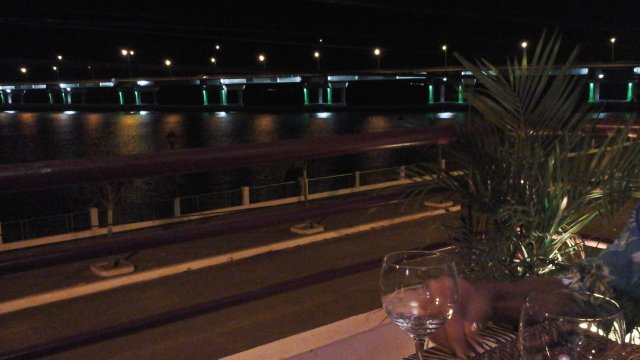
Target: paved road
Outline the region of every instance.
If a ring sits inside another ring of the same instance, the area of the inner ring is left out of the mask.
[[[422,246],[444,239],[444,232],[436,230],[438,222],[454,220],[455,215],[450,214],[426,220],[416,221],[262,255],[222,265],[179,274],[153,281],[10,313],[0,316],[0,351],[25,347],[82,332],[90,331],[178,308],[240,296],[256,291],[270,294],[251,301],[238,301],[237,305],[114,339],[53,355],[52,359],[161,359],[165,358],[208,359],[222,357],[379,307],[377,275],[380,260],[387,252]],[[270,228],[245,232],[219,238],[164,247],[142,252],[133,259],[143,270],[186,260],[195,255],[204,256],[272,241],[291,238],[289,223]],[[89,261],[3,276],[0,285],[14,297],[94,280],[88,269]],[[424,210],[411,208],[402,212],[395,206],[371,213],[359,212],[339,215],[324,221],[329,230]]]

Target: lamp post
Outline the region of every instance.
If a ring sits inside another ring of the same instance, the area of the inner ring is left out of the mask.
[[[615,52],[615,45],[616,39],[615,37],[611,37],[610,39],[611,47],[611,62],[613,63],[615,60],[615,56],[614,58]]]
[[[522,61],[525,66],[526,66],[527,62],[527,52],[528,42],[526,41],[522,41],[520,45],[523,50],[523,59]]]
[[[447,46],[445,43],[441,48],[444,54],[444,67],[446,68],[448,66],[447,61]]]
[[[377,68],[379,71],[381,67],[380,62],[381,64],[381,51],[379,48],[375,48],[373,51],[374,56],[376,57],[377,63]]]
[[[60,80],[60,75],[59,68],[56,66],[52,66],[52,70],[56,73],[56,77],[59,82]]]
[[[320,53],[319,51],[315,51],[313,54],[314,57],[316,61],[316,64],[317,72],[320,72]]]
[[[210,60],[210,61],[214,67],[214,73],[217,69],[217,59],[215,57],[211,57]]]
[[[28,68],[24,67],[20,67],[19,69],[19,73],[23,76],[25,80],[28,80]]]
[[[261,54],[259,54],[258,56],[258,60],[262,65],[264,70],[265,68],[266,70],[266,59],[265,55]]]
[[[169,59],[165,59],[164,62],[165,67],[168,69],[169,77],[172,77],[172,61]]]
[[[121,54],[125,59],[127,61],[128,75],[130,77],[132,77],[131,61],[131,57],[135,54],[134,50],[130,49],[121,49]]]

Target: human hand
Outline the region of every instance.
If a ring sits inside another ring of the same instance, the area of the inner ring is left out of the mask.
[[[491,286],[472,285],[469,281],[459,278],[457,283],[458,287],[458,301],[455,307],[452,318],[446,322],[444,326],[428,337],[437,344],[452,351],[460,358],[466,359],[469,353],[469,341],[477,336],[476,331],[480,325],[489,319],[492,315],[492,300],[493,295]],[[426,286],[434,291],[443,291],[438,288],[444,285],[435,282],[429,282]]]

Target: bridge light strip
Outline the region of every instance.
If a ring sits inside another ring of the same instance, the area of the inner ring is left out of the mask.
[[[359,80],[359,79],[358,75],[335,75],[333,76],[328,76],[328,81],[352,81]]]
[[[100,82],[99,85],[99,87],[112,87],[114,86],[114,82]]]
[[[640,76],[640,67],[634,67],[633,71],[635,74],[639,74]]]
[[[247,80],[243,78],[236,78],[232,79],[220,79],[220,83],[223,84],[246,84],[247,82]]]
[[[631,82],[629,82],[628,85],[627,98],[627,102],[631,102],[633,99],[633,85],[635,85]]]
[[[589,93],[588,102],[593,103],[591,102],[595,102],[595,86],[594,82],[590,82],[589,85]]]
[[[302,78],[299,76],[290,76],[288,77],[278,77],[276,78],[276,82],[281,83],[298,83],[302,81]]]
[[[142,86],[148,86],[153,84],[153,82],[151,81],[143,80],[139,80],[138,82],[137,80],[137,85]]]

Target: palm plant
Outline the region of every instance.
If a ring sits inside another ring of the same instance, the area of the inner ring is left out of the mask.
[[[460,127],[460,137],[447,149],[448,157],[457,163],[462,174],[454,176],[436,168],[418,167],[414,176],[426,176],[437,172],[436,186],[443,186],[458,195],[463,207],[460,223],[449,227],[467,265],[475,275],[504,279],[512,279],[543,273],[582,255],[582,243],[577,236],[581,228],[599,214],[608,218],[630,198],[634,177],[639,171],[640,143],[627,135],[627,124],[620,124],[616,131],[605,136],[599,135],[585,100],[583,77],[572,75],[571,70],[578,49],[573,51],[565,63],[557,67],[556,61],[560,48],[560,37],[555,34],[546,39],[544,33],[531,59],[510,60],[502,71],[483,59],[472,63],[456,53],[458,59],[476,78],[480,86],[462,94],[471,107],[468,121]]]

